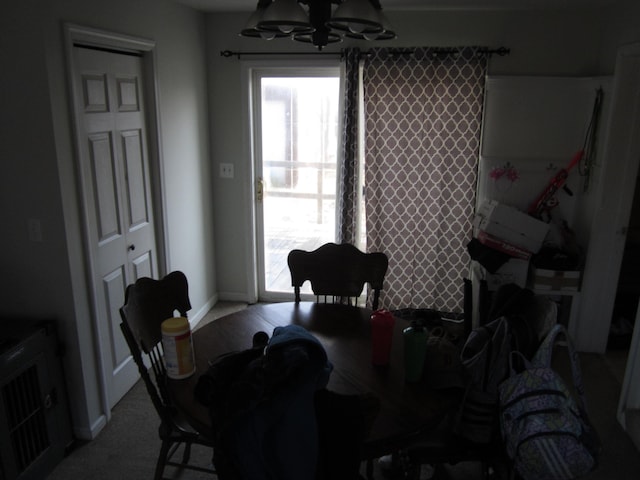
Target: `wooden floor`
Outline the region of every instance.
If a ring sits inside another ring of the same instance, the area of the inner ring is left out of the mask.
[[[274,227],[267,233],[267,237],[265,242],[266,286],[268,291],[283,292],[292,292],[291,279],[287,263],[287,257],[289,252],[294,249],[313,250],[321,245],[330,241],[322,237],[322,231],[318,228],[310,228],[306,224],[304,229],[294,225],[287,228],[280,228]],[[310,292],[308,281],[304,286]]]

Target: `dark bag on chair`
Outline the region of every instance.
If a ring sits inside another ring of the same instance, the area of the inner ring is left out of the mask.
[[[300,478],[311,478],[315,475],[318,453],[318,439],[314,395],[327,384],[332,367],[320,342],[300,325],[288,325],[275,328],[266,348],[254,348],[217,359],[198,381],[195,394],[198,400],[209,408],[216,437],[216,447],[214,451],[214,462],[218,471],[225,470],[224,478],[251,480],[292,480]]]
[[[473,330],[464,345],[461,354],[461,361],[465,373],[467,385],[458,415],[454,427],[455,433],[469,441],[476,443],[489,443],[494,439],[498,430],[498,403],[497,399],[498,385],[506,378],[508,371],[508,355],[511,350],[511,336],[508,319],[501,317],[484,326],[479,327]]]
[[[464,345],[460,357],[467,384],[455,427],[456,434],[474,443],[488,443],[497,439],[499,431],[499,423],[498,386],[509,376],[509,356],[512,351],[530,351],[535,343],[535,338],[531,331],[531,326],[522,318],[516,315],[509,317],[501,317],[473,330]]]
[[[241,476],[235,467],[221,441],[220,435],[231,420],[241,411],[248,408],[247,402],[251,401],[256,396],[248,394],[250,390],[261,389],[260,385],[250,381],[251,375],[246,372],[260,368],[264,347],[255,347],[244,350],[224,354],[214,360],[206,373],[199,378],[194,391],[195,398],[202,404],[208,407],[214,433],[214,461],[218,478],[222,480],[241,480]],[[238,381],[244,377],[245,381]]]
[[[494,442],[499,439],[499,420],[498,385],[509,376],[509,356],[512,351],[519,351],[528,357],[536,351],[539,341],[539,331],[547,316],[546,309],[542,308],[531,291],[512,284],[503,285],[496,293],[489,316],[489,323],[480,325],[471,331],[462,349],[460,357],[466,380],[466,389],[454,428],[458,435],[472,442],[483,444]],[[552,316],[555,323],[555,309]]]

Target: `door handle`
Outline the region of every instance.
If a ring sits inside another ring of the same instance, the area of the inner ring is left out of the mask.
[[[260,176],[256,181],[256,198],[257,202],[261,203],[263,201],[264,195],[264,182],[263,180]]]

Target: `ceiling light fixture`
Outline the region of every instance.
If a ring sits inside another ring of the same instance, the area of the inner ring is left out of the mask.
[[[328,44],[340,42],[344,36],[355,39],[370,40],[389,40],[397,37],[383,13],[379,0],[258,0],[257,9],[249,18],[245,27],[240,33],[243,36],[265,39],[269,40],[281,37],[290,37],[294,40],[312,44],[320,50]],[[307,6],[308,14],[302,6]]]

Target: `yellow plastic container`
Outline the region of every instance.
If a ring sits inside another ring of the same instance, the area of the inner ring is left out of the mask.
[[[192,375],[195,371],[195,363],[190,326],[187,318],[183,317],[173,317],[162,322],[161,327],[165,366],[169,378],[178,379],[186,378]]]

